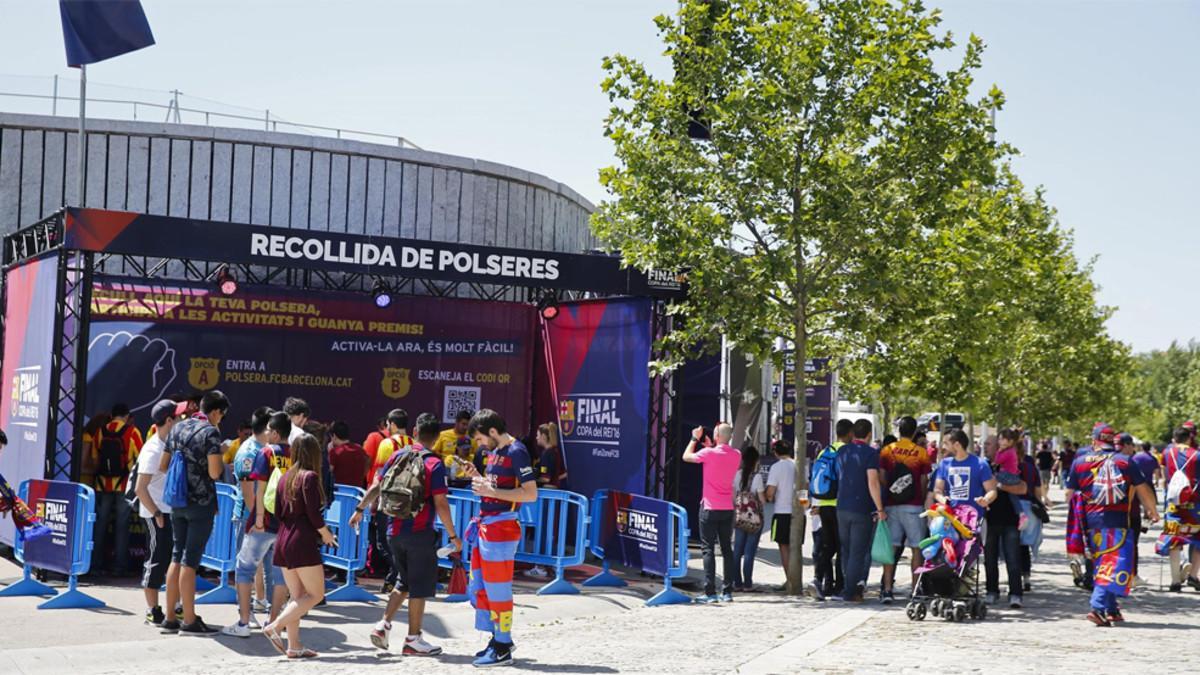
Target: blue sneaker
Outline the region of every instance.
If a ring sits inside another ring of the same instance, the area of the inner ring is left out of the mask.
[[[724,593],[721,597],[721,602],[733,602],[733,597],[732,593]]]
[[[478,668],[507,665],[511,665],[513,661],[511,650],[506,650],[502,652],[497,651],[496,647],[491,647],[481,656],[473,661],[473,665]]]
[[[715,595],[702,595],[695,598],[694,602],[701,604],[715,604],[719,602],[720,598]]]

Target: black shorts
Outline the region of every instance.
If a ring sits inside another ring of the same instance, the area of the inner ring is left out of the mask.
[[[415,533],[401,533],[389,538],[389,546],[392,556],[392,563],[398,575],[395,590],[408,593],[409,597],[418,599],[435,597],[438,572],[438,562],[436,553],[439,542],[438,532],[431,529]]]
[[[164,527],[160,528],[156,526],[154,518],[143,518],[147,528],[146,551],[142,582],[142,587],[157,589],[165,583],[167,569],[171,562],[173,549],[172,522],[170,514],[163,514]]]
[[[790,538],[791,514],[774,514],[772,524],[772,540],[778,544],[787,545],[790,543]]]

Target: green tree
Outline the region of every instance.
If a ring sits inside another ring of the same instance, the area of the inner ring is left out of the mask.
[[[995,89],[981,103],[969,99],[972,72],[979,67],[983,43],[971,36],[956,67],[940,70],[934,60],[949,58],[955,41],[939,29],[940,17],[917,1],[817,0],[813,2],[684,0],[677,14],[655,19],[675,71],[673,79],[656,76],[636,59],[619,54],[605,59],[603,88],[613,104],[605,126],[620,164],[601,171],[601,180],[614,199],[602,204],[591,220],[596,234],[634,266],[687,270],[691,293],[672,309],[684,319],[665,340],[675,357],[655,367],[670,368],[696,349],[715,349],[721,335],[761,360],[780,360],[772,345],[779,336],[792,342],[798,363],[816,355],[838,357],[866,350],[893,308],[912,304],[911,287],[888,272],[893,252],[934,236],[951,222],[945,205],[968,186],[991,182],[998,150],[989,137],[989,110],[1001,102]],[[797,496],[807,489],[804,424],[797,424]],[[791,592],[802,588],[801,550],[796,546],[787,565]],[[792,535],[799,542],[805,525],[802,510],[796,510]],[[703,129],[710,139],[699,143],[688,138],[689,124]],[[805,419],[802,399],[796,418]]]

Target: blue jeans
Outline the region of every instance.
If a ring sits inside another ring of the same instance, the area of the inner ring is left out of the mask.
[[[997,526],[989,523],[986,529],[984,556],[985,560],[986,592],[999,595],[999,556],[1003,553],[1007,574],[1008,594],[1018,596],[1022,595],[1020,530],[1014,525]]]
[[[113,571],[121,575],[128,573],[129,559],[130,507],[122,492],[98,492],[96,494],[96,518],[94,526],[94,549],[92,555],[91,571],[98,572],[106,558],[107,529],[110,522],[112,522],[114,537],[114,563]]]
[[[1119,596],[1106,590],[1097,585],[1093,589],[1090,601],[1090,605],[1092,609],[1102,614],[1112,613],[1117,611],[1117,601]]]
[[[263,565],[266,596],[269,600],[272,596],[272,590],[275,585],[284,583],[282,571],[273,565],[273,547],[277,537],[277,533],[263,532],[252,532],[244,534],[242,542],[237,555],[235,571],[235,583],[240,584],[253,584],[255,574],[259,565]]]
[[[850,600],[864,591],[871,565],[871,548],[875,526],[872,514],[838,509],[837,514],[840,551],[840,559],[845,580],[843,595],[844,600]]]
[[[734,528],[734,557],[736,565],[735,586],[742,587],[749,587],[753,584],[752,577],[755,560],[762,530],[750,533]]]

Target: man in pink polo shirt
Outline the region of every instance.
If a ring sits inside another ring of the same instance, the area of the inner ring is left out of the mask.
[[[733,480],[741,461],[741,453],[730,446],[733,430],[731,424],[721,423],[714,428],[715,446],[697,449],[704,435],[704,427],[693,429],[691,441],[683,455],[683,461],[702,464],[703,485],[700,514],[700,535],[705,577],[705,595],[696,600],[703,603],[731,602],[733,584],[736,577],[736,561],[732,553],[731,541],[734,517],[733,494]],[[715,570],[715,546],[718,541],[720,546],[723,565],[723,592],[719,598],[716,593]]]

